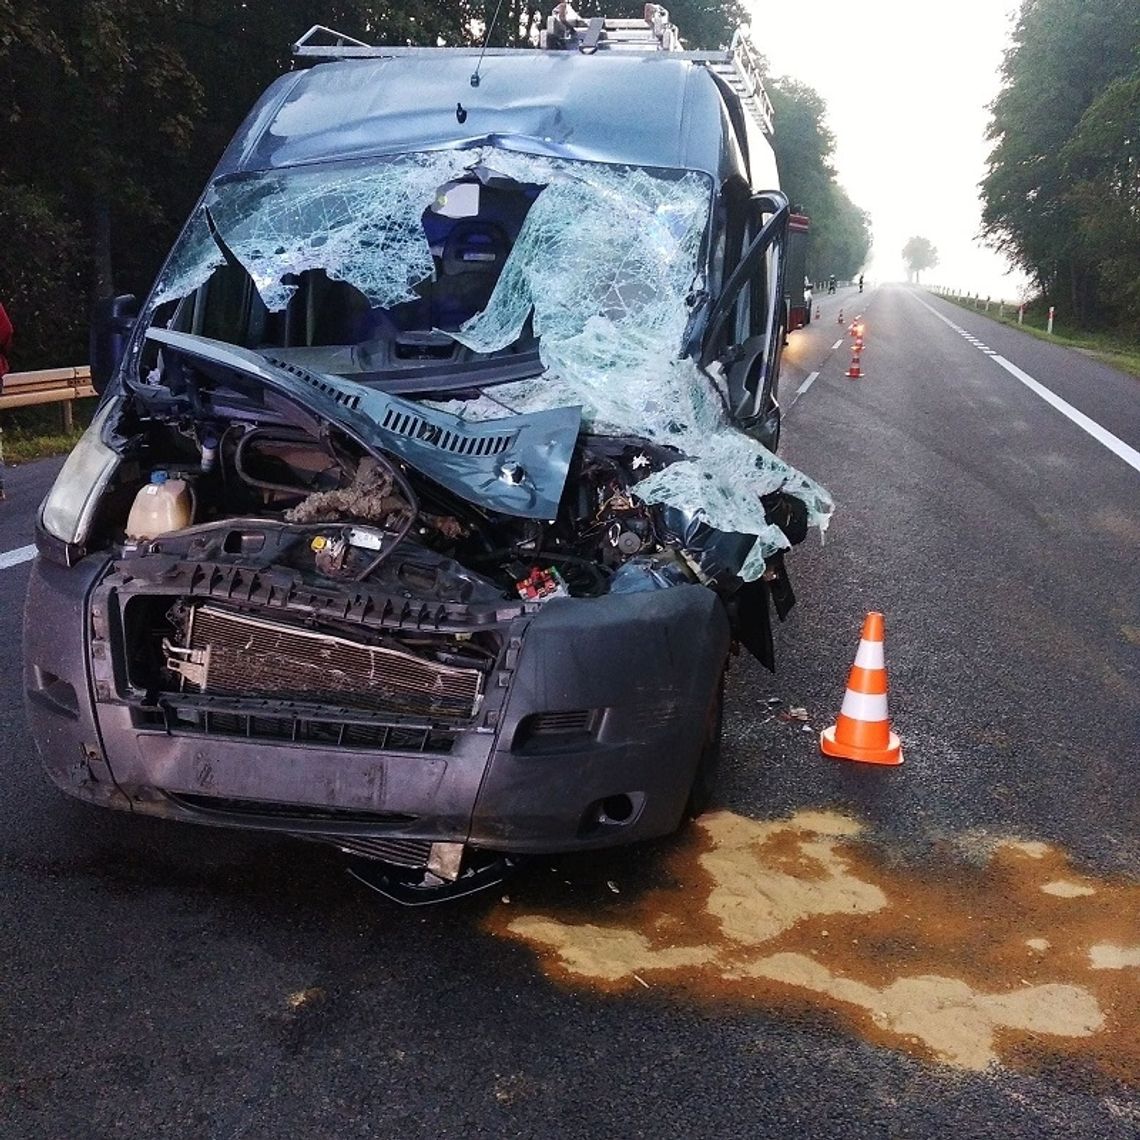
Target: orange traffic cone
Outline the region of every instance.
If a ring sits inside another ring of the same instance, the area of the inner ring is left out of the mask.
[[[815,319],[817,320],[821,318],[821,306],[817,305],[815,313]]]
[[[850,674],[841,710],[836,724],[821,732],[820,746],[823,753],[832,757],[883,765],[899,765],[903,763],[899,739],[890,729],[887,700],[887,677],[883,650],[884,625],[882,613],[872,612],[865,617],[860,644]]]
[[[860,350],[857,345],[853,350],[851,363],[845,375],[847,378],[856,379],[863,378],[860,359]]]
[[[843,312],[841,307],[838,314],[837,322],[841,325],[844,323]]]

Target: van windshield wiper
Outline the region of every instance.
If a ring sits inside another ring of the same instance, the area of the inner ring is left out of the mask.
[[[375,385],[386,392],[411,395],[430,395],[484,388],[540,376],[547,370],[536,348],[529,351],[487,358],[473,358],[459,362],[418,362],[415,367],[399,366],[374,369],[351,375],[351,379],[366,385]]]
[[[528,326],[513,344],[487,354],[470,349],[445,332],[436,330],[399,332],[350,345],[261,347],[258,351],[271,358],[318,372],[344,377],[392,393],[427,396],[482,388],[541,376],[548,368],[541,358],[539,341]]]

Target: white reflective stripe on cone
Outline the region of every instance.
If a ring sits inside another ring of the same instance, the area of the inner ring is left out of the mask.
[[[854,666],[870,669],[881,669],[885,667],[883,641],[870,641],[861,639],[854,662]]]
[[[884,721],[888,719],[888,707],[886,694],[862,694],[847,688],[842,704],[841,715],[852,719],[870,722],[877,721]]]

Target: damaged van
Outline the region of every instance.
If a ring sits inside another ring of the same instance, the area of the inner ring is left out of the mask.
[[[772,665],[771,614],[793,604],[783,553],[832,513],[826,491],[777,457],[788,203],[778,188],[765,95],[746,39],[719,53],[682,52],[662,10],[649,7],[646,21],[584,22],[560,8],[539,50],[377,48],[316,28],[294,47],[299,66],[269,87],[227,149],[144,304],[115,297],[96,318],[92,363],[104,400],[42,506],[27,602],[25,679],[30,727],[52,780],[84,801],[173,819],[278,832],[331,843],[377,868],[374,880],[408,898],[466,890],[493,877],[504,858],[628,843],[669,833],[706,803],[717,764],[724,671],[734,641]]]

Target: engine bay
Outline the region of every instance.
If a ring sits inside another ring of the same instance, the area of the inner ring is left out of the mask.
[[[200,426],[150,421],[135,439],[136,451],[102,512],[110,537],[120,542],[127,557],[180,547],[200,556],[209,551],[254,558],[271,545],[274,563],[315,579],[367,583],[411,596],[451,602],[512,600],[537,601],[553,596],[588,597],[702,580],[701,564],[686,556],[669,509],[643,503],[635,493],[639,481],[671,460],[662,449],[631,440],[584,436],[576,444],[558,513],[553,520],[519,518],[479,508],[393,457],[367,451],[343,431],[327,423],[315,434],[287,424],[269,426],[244,422]],[[132,533],[123,508],[129,498],[172,483],[185,489],[187,515],[176,533]]]

